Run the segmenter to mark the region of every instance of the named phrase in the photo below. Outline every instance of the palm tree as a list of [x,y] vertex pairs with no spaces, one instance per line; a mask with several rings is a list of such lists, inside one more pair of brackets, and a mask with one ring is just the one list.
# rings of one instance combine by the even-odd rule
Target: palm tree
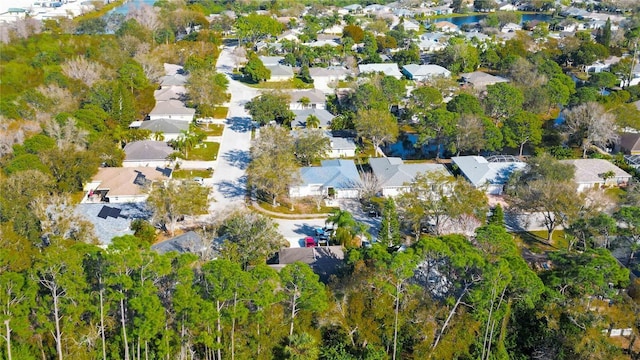
[[312,336],[305,332],[304,333],[291,335],[289,338],[289,344],[283,349],[287,359],[298,360],[317,360],[320,354],[317,344],[317,341]]
[[309,128],[318,128],[320,125],[320,120],[317,116],[313,115],[309,115],[306,120],[306,127]]
[[307,96],[301,98],[297,101],[302,105],[303,108],[307,108],[311,101]]
[[156,141],[164,141],[165,137],[163,133],[161,132],[154,132],[153,135],[153,139]]

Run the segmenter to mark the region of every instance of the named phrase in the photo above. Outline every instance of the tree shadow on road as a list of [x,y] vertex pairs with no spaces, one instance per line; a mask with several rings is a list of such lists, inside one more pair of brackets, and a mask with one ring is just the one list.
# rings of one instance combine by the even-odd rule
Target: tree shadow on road
[[245,171],[250,161],[250,152],[246,150],[240,150],[236,149],[228,152],[223,155],[223,159],[228,162],[233,166],[238,168]]
[[231,117],[226,120],[226,126],[227,126],[234,131],[239,132],[246,132],[251,131],[252,126],[251,121],[251,119],[247,117]]
[[246,187],[247,179],[245,175],[236,181],[224,181],[218,184],[217,185],[217,189],[225,198],[238,197],[244,197],[246,194]]

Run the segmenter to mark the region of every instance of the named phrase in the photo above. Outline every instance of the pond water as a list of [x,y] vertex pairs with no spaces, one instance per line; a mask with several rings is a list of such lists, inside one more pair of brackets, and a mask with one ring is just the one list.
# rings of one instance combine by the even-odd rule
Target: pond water
[[115,8],[108,13],[111,14],[120,14],[126,16],[130,10],[130,9],[134,8],[138,8],[142,5],[145,4],[151,6],[157,1],[155,0],[130,0],[125,2],[121,5]]
[[[437,21],[448,21],[458,26],[461,26],[465,24],[477,23],[487,17],[487,15],[471,15],[467,16],[455,17],[446,18],[442,18]],[[521,24],[531,21],[536,20],[540,21],[549,22],[554,16],[547,14],[523,14],[521,17]]]

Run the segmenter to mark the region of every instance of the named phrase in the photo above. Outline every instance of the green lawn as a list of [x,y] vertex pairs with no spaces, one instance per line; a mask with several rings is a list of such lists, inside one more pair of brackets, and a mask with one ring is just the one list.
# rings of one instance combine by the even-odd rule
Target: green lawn
[[279,206],[274,206],[269,202],[262,201],[258,201],[260,207],[266,210],[283,214],[324,214],[328,213],[337,208],[333,207],[321,206],[320,210],[317,209],[315,202],[311,199],[305,198],[294,200],[294,205],[292,211],[290,201],[288,200],[283,201],[279,199]]
[[255,88],[262,89],[273,89],[277,90],[290,89],[312,89],[314,88],[313,84],[308,84],[297,78],[288,81],[274,82],[270,82],[266,81],[255,84],[251,83],[247,83],[247,85]]
[[567,249],[568,243],[565,237],[565,234],[563,230],[555,230],[550,244],[546,242],[547,236],[547,231],[543,230],[539,231],[522,232],[514,234],[516,237],[516,242],[527,248],[534,253],[542,253],[546,251],[556,251],[558,250]]
[[209,161],[216,160],[220,144],[216,142],[202,142],[198,148],[191,149],[188,153],[189,157],[185,159],[188,160]]
[[175,170],[171,176],[175,179],[190,179],[195,177],[199,177],[206,178],[211,177],[212,173],[211,171],[207,170],[195,169],[191,170],[185,169],[178,169],[180,170]]
[[225,119],[227,116],[229,109],[230,108],[226,107],[218,106],[220,107],[216,107],[213,111],[212,117],[216,119]]
[[198,127],[208,136],[222,136],[224,125],[220,124],[202,124]]

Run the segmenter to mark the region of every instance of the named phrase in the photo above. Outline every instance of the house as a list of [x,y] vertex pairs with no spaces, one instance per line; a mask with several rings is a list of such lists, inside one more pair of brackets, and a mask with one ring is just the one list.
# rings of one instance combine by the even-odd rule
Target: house
[[431,7],[430,10],[432,15],[444,15],[453,14],[453,8],[452,8],[448,5],[443,5],[441,6]]
[[458,26],[450,22],[446,21],[440,21],[432,24],[432,28],[436,31],[447,33],[459,32],[460,31]]
[[314,85],[315,87],[324,91],[327,93],[333,93],[332,87],[336,87],[338,82],[338,81],[347,79],[345,78],[352,73],[343,67],[330,67],[326,68],[318,67],[310,67],[309,72],[311,77],[314,81]]
[[193,121],[195,114],[195,109],[186,107],[182,101],[176,100],[169,100],[165,101],[158,101],[153,109],[149,114],[149,120],[166,119],[177,120],[182,121],[189,122]]
[[293,79],[294,75],[293,68],[289,65],[276,64],[278,65],[269,65],[264,67],[270,70],[271,76],[267,81],[277,82],[280,81],[287,81]]
[[417,32],[420,31],[420,25],[414,21],[408,20],[405,19],[402,24],[403,27],[405,31],[413,31]]
[[329,27],[323,30],[323,32],[324,34],[341,35],[343,34],[344,26],[345,25],[340,24],[336,24],[334,25]]
[[391,8],[387,6],[378,4],[370,4],[372,5],[368,5],[363,8],[363,12],[366,14],[378,13],[382,13],[391,12]]
[[408,79],[418,81],[427,81],[434,78],[439,77],[444,77],[448,78],[451,77],[451,72],[445,68],[441,66],[432,64],[422,65],[413,64],[409,64],[402,67],[402,72]]
[[398,17],[411,18],[415,16],[415,12],[411,10],[402,8],[397,8],[393,10],[393,14]]
[[469,85],[476,89],[481,91],[486,90],[487,85],[492,85],[501,82],[508,82],[508,80],[504,78],[497,76],[492,75],[479,71],[474,72],[461,74],[462,79],[464,83]]
[[289,106],[290,110],[318,109],[325,109],[326,99],[325,94],[321,91],[317,89],[311,89],[313,90],[308,90],[292,91],[290,94],[290,102]]
[[182,66],[175,64],[164,63],[163,65],[165,73],[165,76],[161,77],[159,80],[161,88],[175,86],[185,86],[188,78],[184,73],[184,70]]
[[165,168],[143,167],[111,167],[107,168],[100,168],[97,174],[93,176],[92,180],[83,187],[86,194],[82,201],[84,203],[96,203],[100,202],[115,203],[129,203],[144,202],[148,197],[148,187],[152,182],[157,181],[168,180],[171,176],[172,170]]
[[612,56],[611,56],[601,61],[597,61],[585,67],[585,71],[591,73],[598,73],[603,71],[607,71],[610,69],[611,65],[618,63],[621,59],[620,57]]
[[163,135],[165,141],[175,140],[179,137],[185,132],[189,131],[190,123],[180,120],[167,119],[161,118],[163,119],[149,120],[141,122],[139,128],[149,130],[153,134],[159,133]]
[[450,175],[445,166],[441,164],[430,164],[426,163],[412,164],[405,164],[401,158],[393,157],[384,157],[382,158],[370,158],[369,161],[373,174],[377,179],[381,188],[382,195],[388,197],[393,197],[410,190],[410,185],[415,179],[417,175],[432,172],[439,172],[446,175]]
[[580,192],[590,189],[599,189],[603,186],[626,186],[633,176],[606,160],[602,159],[573,159],[571,160],[560,160],[561,163],[574,165],[575,169],[575,181],[577,185],[577,191]]
[[640,155],[640,133],[621,133],[618,144],[619,151],[627,155]]
[[158,243],[152,245],[151,249],[161,254],[165,254],[171,252],[176,252],[181,254],[188,253],[193,253],[198,254],[206,252],[207,248],[201,236],[194,231],[190,231],[185,233]]
[[359,72],[360,74],[377,73],[382,73],[387,76],[391,76],[399,79],[403,76],[398,67],[397,63],[374,63],[372,64],[362,64],[358,66]]
[[299,38],[300,32],[295,30],[288,30],[284,32],[280,35],[276,37],[278,41],[286,40],[295,42],[299,42]]
[[289,197],[323,196],[337,198],[358,198],[361,179],[354,163],[352,160],[323,160],[320,167],[304,167],[299,170],[300,184],[290,187],[289,192]]
[[463,176],[476,188],[482,188],[487,194],[496,195],[501,195],[504,190],[504,186],[513,172],[525,169],[527,165],[523,162],[512,156],[507,156],[499,155],[486,158],[479,156],[460,156],[451,158],[453,164],[458,167]]
[[350,14],[355,14],[360,13],[364,10],[363,9],[362,5],[358,4],[354,4],[343,7],[344,11],[345,10]]
[[498,3],[497,9],[500,11],[516,11],[518,8],[510,2],[503,2],[499,4]]
[[129,142],[124,148],[125,156],[122,166],[125,167],[167,167],[171,165],[172,161],[168,159],[170,154],[176,151],[165,142],[161,141],[145,140]]
[[344,252],[342,246],[320,246],[316,247],[304,247],[284,248],[280,249],[277,258],[279,264],[269,264],[270,267],[278,271],[287,265],[296,262],[301,262],[309,265],[312,269],[319,277],[321,282],[328,283],[332,275],[336,275],[344,264]]
[[154,97],[157,102],[175,100],[181,101],[185,96],[186,92],[186,88],[183,86],[168,86],[154,91]]
[[515,32],[521,30],[522,30],[522,26],[518,24],[512,23],[508,23],[501,27],[501,32],[506,33]]
[[330,141],[330,150],[326,157],[331,158],[355,157],[356,152],[357,148],[354,138],[350,137],[338,137],[333,135],[329,130],[324,133],[329,137]]
[[330,127],[332,120],[336,117],[325,109],[311,108],[299,110],[292,110],[295,116],[294,120],[292,122],[292,128],[302,127],[306,127],[306,123],[309,116],[314,116],[318,118],[319,122],[319,128],[323,129],[327,129]]
[[280,56],[259,56],[259,59],[263,62],[264,66],[268,67],[269,66],[273,66],[281,64],[284,60],[284,57]]
[[436,52],[445,49],[448,45],[447,41],[447,37],[445,33],[441,32],[424,33],[419,37],[417,45],[420,50],[426,52]]
[[144,202],[128,203],[109,203],[99,202],[95,203],[83,202],[75,206],[74,213],[90,222],[93,226],[95,235],[96,235],[101,246],[106,246],[110,244],[113,238],[126,235],[133,235],[135,231],[131,229],[131,222],[136,219],[142,219],[149,220],[152,216],[152,212],[146,207]]

